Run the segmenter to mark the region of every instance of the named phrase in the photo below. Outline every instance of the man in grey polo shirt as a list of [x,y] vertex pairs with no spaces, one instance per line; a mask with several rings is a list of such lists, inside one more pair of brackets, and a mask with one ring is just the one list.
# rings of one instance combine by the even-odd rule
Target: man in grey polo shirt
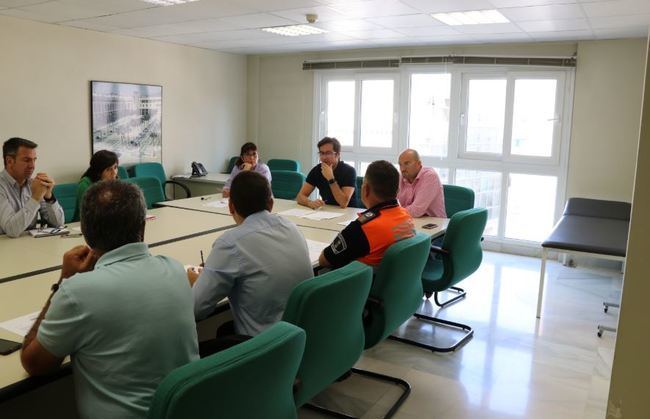
[[[238,226],[217,238],[201,272],[188,270],[188,278],[193,285],[194,311],[197,320],[203,319],[212,313],[220,300],[228,296],[234,321],[234,333],[240,335],[255,336],[281,319],[288,297],[296,284],[313,276],[307,245],[303,235],[292,222],[276,214],[271,213],[273,202],[270,185],[265,177],[256,172],[244,171],[233,179],[230,192],[229,209]],[[204,356],[224,346],[205,344],[201,342],[201,356]]]
[[191,290],[183,267],[179,262],[164,256],[152,256],[143,240],[145,227],[146,207],[141,191],[134,185],[117,181],[105,181],[90,187],[84,197],[81,216],[81,228],[88,246],[78,246],[64,254],[61,281],[53,286],[53,293],[24,341],[21,358],[24,368],[32,375],[45,373],[57,368],[67,355],[71,355],[78,408],[81,418],[145,418],[155,391],[160,381],[172,370],[198,358],[198,348]]
[[16,237],[26,230],[34,227],[37,222],[38,213],[43,223],[57,227],[64,224],[64,213],[52,192],[55,183],[53,179],[45,173],[39,173],[32,179],[35,168],[37,144],[29,140],[13,137],[3,143],[3,158],[5,170],[0,173],[0,234],[6,234],[10,237]]

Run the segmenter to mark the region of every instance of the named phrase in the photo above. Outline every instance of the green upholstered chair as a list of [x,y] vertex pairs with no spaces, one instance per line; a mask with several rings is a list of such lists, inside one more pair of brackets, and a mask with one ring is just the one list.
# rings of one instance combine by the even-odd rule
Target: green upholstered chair
[[234,156],[232,157],[231,157],[228,164],[226,173],[230,174],[232,171],[236,163],[239,158],[239,156]]
[[165,201],[165,196],[161,184],[157,178],[153,177],[131,177],[123,181],[135,184],[140,187],[143,192],[148,209],[155,207],[157,203]]
[[56,184],[53,189],[53,193],[59,203],[64,210],[65,222],[66,223],[77,221],[76,207],[77,191],[78,187],[78,183],[69,183],[67,184]]
[[[365,341],[365,348],[370,349],[388,337],[401,325],[408,320],[422,303],[422,286],[421,275],[427,259],[431,245],[430,236],[418,232],[414,237],[402,240],[391,245],[385,253],[375,275],[366,306],[366,312],[364,321]],[[390,409],[385,417],[391,417],[406,399],[410,393],[410,384],[404,380],[395,377],[383,376],[367,371],[362,371],[365,375],[375,376],[376,378],[391,382],[403,388],[402,394]],[[354,372],[362,372],[355,369]]]
[[[434,258],[429,258],[422,275],[423,288],[427,296],[434,294],[435,303],[443,308],[452,304],[465,297],[466,293],[463,289],[453,286],[477,271],[481,263],[482,255],[481,240],[487,220],[487,208],[474,208],[468,210],[460,211],[452,216],[446,231],[443,242],[441,247],[432,247],[432,252],[441,256]],[[450,346],[437,346],[432,344],[415,341],[409,342],[436,352],[446,352],[453,351],[473,337],[473,329],[467,325],[447,320],[416,313],[415,315],[418,319],[447,327],[459,329],[464,332],[460,339]],[[447,290],[453,290],[457,295],[442,303],[438,299],[438,293]]]
[[474,207],[475,195],[472,189],[461,186],[444,184],[443,187],[443,191],[445,203],[445,209],[447,217],[450,218],[459,211],[466,210]]
[[128,171],[126,167],[122,166],[118,166],[118,179],[125,180],[123,179],[127,179],[130,177]]
[[149,419],[198,419],[217,418],[240,419],[258,418],[273,419],[288,419],[297,418],[292,389],[305,344],[305,332],[296,326],[284,322],[280,322],[249,340],[205,358],[175,369],[165,377],[158,387],[148,414]]
[[271,159],[266,163],[271,171],[280,170],[284,170],[297,172],[301,172],[301,166],[300,162],[296,160],[286,159]]
[[355,207],[360,208],[366,208],[361,199],[361,189],[363,182],[364,177],[362,176],[357,176],[356,181],[355,193],[354,195],[356,203]]
[[271,173],[272,178],[271,185],[274,197],[284,199],[295,199],[305,181],[305,176],[299,172],[283,170],[272,170]]
[[372,280],[372,270],[369,266],[355,261],[341,268],[302,282],[294,288],[288,300],[283,316],[283,320],[294,324],[305,330],[307,336],[305,350],[297,376],[297,386],[294,394],[296,406],[302,406],[350,370],[360,357],[364,347],[364,334],[362,320],[362,314]]
[[[172,180],[168,180],[163,167],[160,163],[152,162],[146,163],[138,163],[133,166],[133,173],[134,177],[154,177],[158,179],[162,187],[165,198],[164,200],[169,200],[165,192],[167,185],[173,185],[174,189],[177,186],[183,190],[187,198],[191,197],[191,192],[187,186],[178,182]],[[175,189],[173,194],[175,195]]]

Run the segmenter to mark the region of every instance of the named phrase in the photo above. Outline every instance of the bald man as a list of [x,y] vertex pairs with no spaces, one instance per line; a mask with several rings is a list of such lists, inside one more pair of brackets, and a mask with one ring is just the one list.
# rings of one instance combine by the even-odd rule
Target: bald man
[[405,208],[413,218],[428,216],[446,218],[443,190],[440,179],[436,171],[432,168],[423,166],[417,151],[413,149],[406,149],[399,155],[399,163],[401,175],[398,197],[401,206]]

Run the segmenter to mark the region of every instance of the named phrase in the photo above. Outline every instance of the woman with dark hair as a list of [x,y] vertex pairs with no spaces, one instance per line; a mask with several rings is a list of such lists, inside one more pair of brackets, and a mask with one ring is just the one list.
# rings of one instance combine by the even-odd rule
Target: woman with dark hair
[[118,167],[119,162],[117,154],[111,151],[105,150],[101,150],[94,153],[90,160],[89,168],[85,171],[80,180],[78,185],[75,215],[75,219],[78,219],[80,212],[80,206],[87,189],[93,184],[99,181],[109,180],[113,180],[117,179]]
[[262,174],[270,183],[272,178],[270,169],[266,164],[259,162],[258,158],[257,147],[253,142],[246,142],[241,148],[240,155],[232,171],[230,176],[224,186],[223,191],[223,197],[228,198],[230,194],[230,186],[234,178],[242,171],[253,171]]

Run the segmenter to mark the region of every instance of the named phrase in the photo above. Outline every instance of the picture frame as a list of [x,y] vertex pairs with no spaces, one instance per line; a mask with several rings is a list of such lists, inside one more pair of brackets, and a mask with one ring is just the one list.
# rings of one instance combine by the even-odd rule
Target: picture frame
[[110,150],[119,155],[120,165],[129,165],[146,162],[155,162],[162,163],[162,86],[158,85],[101,81],[92,80],[90,84],[91,108],[91,143],[92,153],[101,150]]

